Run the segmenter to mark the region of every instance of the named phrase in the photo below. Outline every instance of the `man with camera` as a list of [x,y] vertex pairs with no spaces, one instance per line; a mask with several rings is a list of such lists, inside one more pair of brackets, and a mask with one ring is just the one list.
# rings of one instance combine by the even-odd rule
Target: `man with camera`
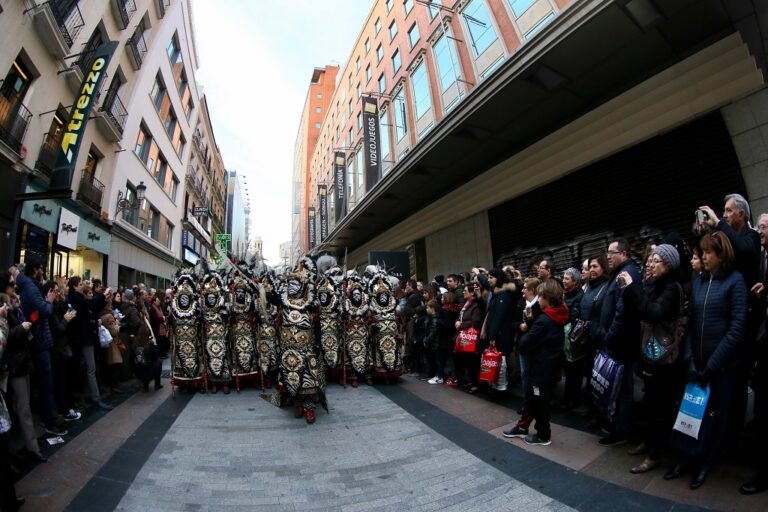
[[[760,236],[750,225],[750,205],[742,195],[733,193],[726,196],[723,217],[719,218],[710,206],[701,206],[697,211],[697,222],[724,233],[732,244],[735,256],[735,269],[741,273],[747,286],[747,290],[751,290],[759,283],[760,253]],[[733,452],[738,449],[739,434],[744,422],[747,404],[748,383],[752,375],[757,355],[757,335],[760,325],[765,317],[765,308],[760,305],[760,299],[757,294],[750,292],[748,296],[748,310],[745,337],[740,356],[740,369],[734,391],[729,428],[732,434],[728,449]]]

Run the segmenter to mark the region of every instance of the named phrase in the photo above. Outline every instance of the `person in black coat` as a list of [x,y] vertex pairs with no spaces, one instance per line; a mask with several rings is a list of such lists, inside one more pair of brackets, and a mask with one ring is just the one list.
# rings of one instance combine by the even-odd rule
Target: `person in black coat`
[[[565,377],[565,387],[563,399],[560,404],[561,408],[570,410],[580,404],[582,386],[583,382],[586,351],[584,347],[574,347],[569,345],[564,355],[563,370]],[[581,285],[581,272],[577,269],[572,267],[565,270],[563,274],[563,285],[565,293],[565,304],[569,312],[569,322],[572,328],[575,321],[580,318],[581,302],[584,295]]]
[[70,343],[79,348],[86,363],[87,371],[87,385],[91,400],[100,408],[104,410],[111,410],[112,406],[101,400],[96,374],[96,349],[100,348],[98,329],[98,316],[106,303],[105,295],[101,293],[94,293],[90,287],[85,285],[84,281],[78,276],[74,276],[69,279],[67,299],[70,307],[76,311],[78,315],[68,324],[67,333]]
[[[529,387],[526,391],[527,406],[521,419],[513,428],[502,433],[506,437],[524,437],[527,444],[546,445],[551,444],[550,404],[555,382],[555,373],[562,357],[564,328],[569,319],[568,309],[563,302],[564,291],[561,285],[554,279],[549,279],[536,289],[542,313],[535,319],[530,328],[520,339],[520,352],[527,358]],[[536,434],[528,434],[529,426],[534,419]]]
[[[507,274],[498,268],[494,268],[489,271],[488,280],[492,290],[488,304],[482,338],[483,346],[495,347],[501,353],[507,361],[507,368],[510,367],[508,360],[513,351],[515,330],[514,314],[517,307],[516,285],[508,281]],[[507,381],[498,383],[497,389],[504,392],[507,388]]]
[[[685,370],[679,344],[673,341],[666,349],[668,353],[658,361],[653,360],[654,354],[644,350],[641,366],[641,374],[645,382],[645,399],[648,406],[649,427],[645,433],[644,445],[630,451],[639,454],[645,449],[649,454],[642,463],[631,468],[632,473],[644,473],[659,466],[662,454],[667,445],[685,382]],[[633,280],[628,274],[622,275],[627,282],[623,295],[627,307],[638,312],[642,322],[643,342],[649,342],[652,336],[659,337],[661,333],[674,335],[676,321],[682,312],[682,306],[684,301],[683,288],[678,279],[681,262],[678,250],[670,244],[661,244],[652,252],[651,259],[652,282],[644,289],[643,284]]]

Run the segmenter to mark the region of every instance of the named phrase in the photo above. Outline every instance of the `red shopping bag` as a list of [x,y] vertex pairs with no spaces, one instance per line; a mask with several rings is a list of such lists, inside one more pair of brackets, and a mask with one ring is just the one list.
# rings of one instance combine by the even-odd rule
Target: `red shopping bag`
[[473,327],[459,332],[456,340],[454,352],[475,352],[478,335],[479,334],[477,329]]
[[499,376],[501,367],[503,354],[494,348],[489,348],[484,351],[482,355],[479,379],[480,383],[484,381],[493,384],[497,383]]

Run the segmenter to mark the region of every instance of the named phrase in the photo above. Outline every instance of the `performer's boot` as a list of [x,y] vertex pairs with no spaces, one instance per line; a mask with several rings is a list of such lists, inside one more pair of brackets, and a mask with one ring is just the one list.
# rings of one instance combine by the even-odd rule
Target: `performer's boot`
[[358,386],[358,379],[355,377],[353,377],[351,381],[351,385],[353,388],[357,388]]
[[366,384],[370,386],[371,385],[373,385],[372,375],[367,375],[366,378]]
[[224,384],[223,387],[223,392],[226,396],[227,395],[230,393],[230,388],[228,384]]
[[305,415],[306,421],[309,424],[313,424],[315,421],[315,415],[314,411],[310,410],[308,410]]
[[[296,405],[295,408],[295,416],[296,418],[300,418],[305,415],[305,411],[303,405]],[[308,414],[313,411],[307,411],[307,416]]]
[[216,394],[218,390],[217,386],[216,385],[212,385],[212,387],[210,389],[210,393],[212,394]]

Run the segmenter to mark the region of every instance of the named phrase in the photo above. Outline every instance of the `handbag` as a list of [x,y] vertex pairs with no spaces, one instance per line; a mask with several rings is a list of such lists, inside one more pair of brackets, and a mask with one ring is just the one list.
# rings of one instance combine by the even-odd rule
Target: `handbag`
[[113,339],[111,334],[106,327],[102,325],[103,326],[99,326],[98,332],[100,345],[103,348],[107,348],[111,344]]
[[465,330],[459,331],[455,345],[454,352],[460,353],[462,352],[467,353],[467,352],[471,353],[475,352],[479,333],[477,329],[473,327],[471,327]]
[[644,360],[649,363],[662,365],[673,364],[678,358],[681,344],[686,332],[688,320],[684,304],[684,293],[681,285],[677,283],[680,293],[679,317],[674,321],[652,324],[645,322],[641,322],[641,349]]
[[567,334],[567,338],[572,346],[583,346],[587,343],[589,331],[589,321],[587,320],[577,319],[572,326]]
[[570,323],[565,325],[564,330],[564,336],[563,351],[567,362],[575,362],[583,359],[586,355],[586,350],[584,345],[573,344],[570,339],[570,333],[574,325]]
[[483,352],[481,360],[479,379],[480,382],[487,382],[494,386],[498,381],[500,376],[500,372],[503,360],[503,354],[494,348],[488,348]]
[[608,418],[612,417],[616,408],[616,401],[620,387],[625,366],[609,356],[607,352],[601,350],[596,354],[592,370],[590,381],[590,394],[593,402],[598,410]]

